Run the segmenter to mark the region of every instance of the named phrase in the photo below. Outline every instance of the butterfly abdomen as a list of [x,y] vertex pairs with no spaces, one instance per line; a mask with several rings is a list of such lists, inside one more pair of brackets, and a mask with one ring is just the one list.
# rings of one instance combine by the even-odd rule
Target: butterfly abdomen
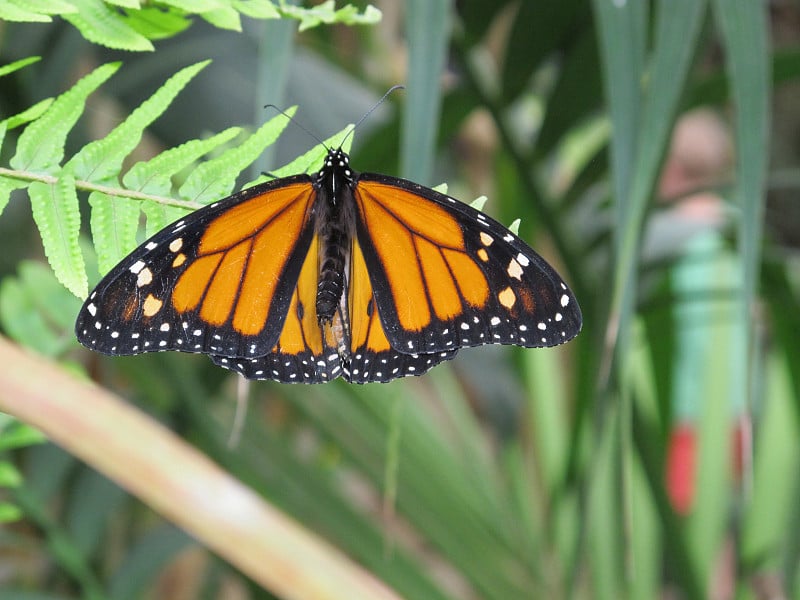
[[330,322],[341,300],[344,290],[344,273],[346,261],[346,253],[345,249],[349,243],[349,237],[345,231],[340,229],[332,229],[322,240],[320,252],[320,271],[316,302],[317,318],[320,323]]

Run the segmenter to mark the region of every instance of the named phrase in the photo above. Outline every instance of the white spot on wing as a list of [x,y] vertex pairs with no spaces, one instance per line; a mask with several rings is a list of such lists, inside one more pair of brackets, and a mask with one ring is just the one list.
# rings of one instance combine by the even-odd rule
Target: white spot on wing
[[521,280],[521,276],[523,272],[523,270],[519,262],[512,258],[509,263],[507,270],[509,276],[516,279]]

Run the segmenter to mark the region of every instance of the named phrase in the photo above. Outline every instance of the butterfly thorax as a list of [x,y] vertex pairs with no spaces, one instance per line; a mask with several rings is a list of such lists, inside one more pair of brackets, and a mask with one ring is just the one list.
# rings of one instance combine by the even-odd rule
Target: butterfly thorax
[[331,150],[326,158],[325,164],[314,181],[318,191],[315,228],[320,242],[319,251],[319,275],[316,302],[317,318],[320,324],[331,323],[336,312],[340,306],[345,287],[345,275],[354,229],[354,223],[352,191],[356,175],[350,170],[348,157],[340,150]]

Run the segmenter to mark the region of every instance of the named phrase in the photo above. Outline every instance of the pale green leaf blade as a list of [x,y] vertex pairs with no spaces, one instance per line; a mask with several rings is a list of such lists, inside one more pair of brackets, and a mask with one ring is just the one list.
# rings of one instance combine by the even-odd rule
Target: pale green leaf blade
[[83,258],[79,244],[80,222],[80,212],[74,177],[67,173],[62,173],[57,183],[50,185],[34,181],[28,188],[34,220],[40,232],[46,256],[58,280],[75,295],[84,299],[88,292],[88,282]]
[[727,56],[726,65],[731,85],[731,93],[735,108],[735,131],[737,143],[735,199],[742,212],[739,219],[739,250],[742,261],[744,292],[742,323],[752,323],[751,314],[759,282],[759,271],[763,230],[766,183],[770,150],[769,137],[771,123],[770,112],[770,80],[771,64],[768,38],[769,14],[767,6],[745,0],[727,2],[715,1],[715,14],[723,36],[723,45]]
[[164,0],[162,4],[190,13],[200,13],[215,10],[224,6],[224,4],[218,0]]
[[324,24],[342,23],[347,25],[364,24],[373,24],[379,22],[382,16],[380,10],[369,4],[361,14],[355,6],[349,4],[337,10],[333,0],[327,0],[319,4],[308,8],[282,3],[279,10],[283,16],[300,20],[299,30],[303,31]]
[[[231,140],[241,132],[240,128],[232,127],[210,138],[203,140],[193,140],[166,151],[147,161],[140,162],[133,166],[123,178],[123,182],[127,188],[158,196],[168,197],[172,190],[172,176],[190,165],[219,146]],[[182,208],[154,202],[142,202],[142,208],[146,216],[146,236],[149,237],[170,223],[185,215],[187,210]]]
[[102,183],[115,180],[121,169],[123,160],[138,144],[144,129],[148,126],[166,110],[172,101],[185,86],[210,61],[205,61],[182,69],[166,81],[155,93],[132,112],[125,120],[102,139],[92,142],[80,150],[68,163],[68,167],[78,179]]
[[176,174],[219,146],[228,142],[241,133],[241,127],[231,127],[209,138],[201,140],[192,140],[163,152],[148,160],[136,163],[123,177],[123,182],[127,188],[156,195],[168,195],[172,188],[171,178]]
[[59,15],[77,12],[77,8],[70,2],[63,0],[12,0],[12,3],[19,5],[24,5],[26,9],[42,14],[51,15]]
[[16,189],[25,187],[25,183],[19,180],[5,177],[0,177],[0,216],[10,200],[11,193]]
[[83,111],[86,98],[98,87],[116,72],[120,63],[111,63],[99,67],[76,83],[72,88],[58,97],[39,119],[30,124],[20,135],[15,156],[9,162],[14,169],[45,173],[53,172],[63,157],[66,137]]
[[0,317],[5,333],[13,339],[45,356],[58,356],[75,343],[72,335],[65,335],[65,331],[71,334],[74,323],[74,316],[80,308],[80,301],[60,284],[49,267],[39,261],[24,261],[18,268],[18,276],[6,276],[0,284]]
[[235,184],[236,179],[240,172],[254,162],[268,145],[273,143],[288,124],[290,118],[294,113],[297,107],[292,107],[286,111],[286,115],[279,115],[266,122],[246,140],[240,145],[227,151],[220,156],[206,162],[193,171],[179,191],[181,197],[190,200],[206,204],[220,199],[230,194]]
[[47,15],[30,10],[9,0],[0,2],[0,20],[12,22],[49,22],[53,19]]
[[234,9],[230,7],[223,7],[217,9],[200,13],[201,17],[208,22],[218,28],[235,31],[241,31],[241,18],[238,12]]
[[141,9],[141,2],[138,0],[104,0],[108,5],[116,6],[121,8],[134,9]]
[[53,102],[53,98],[45,98],[27,109],[8,118],[2,122],[8,129],[12,129],[36,120],[48,109]]
[[94,191],[89,198],[91,209],[90,225],[92,236],[98,259],[98,269],[101,274],[105,274],[112,268],[125,256],[136,247],[136,236],[139,220],[139,203],[123,197],[116,197]]
[[268,0],[234,0],[233,7],[242,14],[249,17],[257,19],[279,19],[281,16],[279,10],[273,3]]
[[192,22],[189,16],[178,10],[165,10],[162,6],[156,7],[146,7],[136,11],[131,11],[127,16],[127,22],[129,26],[149,40],[156,40],[172,37],[188,28]]
[[402,123],[400,170],[403,177],[425,184],[430,182],[434,160],[442,97],[441,75],[444,69],[451,27],[450,3],[446,0],[412,0],[407,2],[405,23],[409,38],[409,69],[405,115]]
[[18,60],[6,65],[0,66],[0,77],[6,75],[7,75],[28,65],[39,61],[42,58],[38,56],[32,56],[22,59]]
[[68,21],[79,30],[83,37],[90,41],[113,49],[135,51],[150,51],[154,50],[152,43],[128,25],[123,16],[100,0],[72,0],[80,12],[62,15],[64,19]]

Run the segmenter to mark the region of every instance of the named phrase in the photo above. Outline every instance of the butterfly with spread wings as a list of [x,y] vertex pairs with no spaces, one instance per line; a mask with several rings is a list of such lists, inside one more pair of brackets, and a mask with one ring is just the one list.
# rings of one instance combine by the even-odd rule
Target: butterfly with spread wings
[[514,344],[526,347],[553,346],[570,340],[581,330],[582,316],[575,297],[552,267],[514,234],[484,214],[444,194],[403,179],[352,171],[347,153],[332,148],[316,175],[301,174],[256,185],[190,214],[157,233],[110,271],[86,300],[77,318],[76,334],[80,342],[92,350],[114,355],[173,350],[208,354],[215,363],[252,379],[271,379],[288,383],[321,383],[340,377],[353,383],[386,382],[399,377],[422,374],[440,362],[453,358],[460,348],[488,344]]

